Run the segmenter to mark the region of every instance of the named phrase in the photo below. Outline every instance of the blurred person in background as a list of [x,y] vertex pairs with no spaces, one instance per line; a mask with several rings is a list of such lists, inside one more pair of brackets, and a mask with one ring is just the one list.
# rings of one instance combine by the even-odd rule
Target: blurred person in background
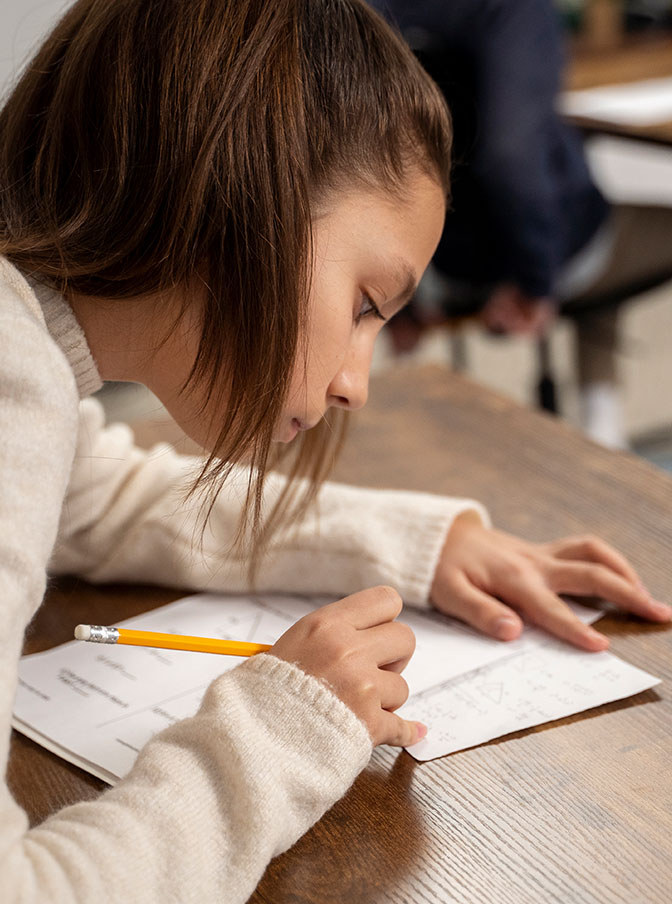
[[577,352],[582,424],[589,436],[614,448],[626,445],[617,387],[618,305],[594,309],[591,300],[641,273],[672,271],[672,212],[663,208],[612,209],[597,187],[587,166],[581,136],[555,112],[565,60],[560,18],[553,0],[371,0],[399,29],[446,95],[453,116],[455,157],[451,207],[430,275],[412,308],[392,325],[393,346],[400,352],[412,349],[426,325],[477,314],[491,333],[544,336],[560,310],[571,315],[577,325]]

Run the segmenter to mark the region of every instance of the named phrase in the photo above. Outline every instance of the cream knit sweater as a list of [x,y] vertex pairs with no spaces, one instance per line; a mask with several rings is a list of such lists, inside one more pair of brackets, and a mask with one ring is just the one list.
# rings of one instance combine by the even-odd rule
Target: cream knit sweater
[[[0,900],[5,904],[188,902],[228,904],[248,900],[270,859],[292,845],[347,789],[370,756],[371,742],[363,723],[324,686],[292,665],[264,653],[212,682],[197,715],[163,731],[144,748],[129,776],[97,800],[68,807],[33,829],[3,783],[0,793]],[[246,479],[242,468],[220,495],[200,553],[192,549],[197,512],[181,502],[198,462],[161,445],[148,453],[135,448],[130,430],[120,425],[105,428],[101,405],[87,397],[101,382],[78,323],[64,299],[25,280],[13,266],[0,257],[0,605],[3,609],[0,636],[0,757],[5,774],[12,707],[24,630],[43,598],[47,573],[78,573],[93,581],[143,581],[196,589],[245,590],[245,563],[225,554],[235,529]],[[425,605],[439,551],[454,516],[471,507],[487,517],[476,503],[407,492],[369,491],[328,483],[320,494],[319,509],[291,535],[276,543],[261,573],[260,588],[341,596],[378,583],[394,584],[408,602]],[[281,479],[270,479],[267,493],[277,494]]]

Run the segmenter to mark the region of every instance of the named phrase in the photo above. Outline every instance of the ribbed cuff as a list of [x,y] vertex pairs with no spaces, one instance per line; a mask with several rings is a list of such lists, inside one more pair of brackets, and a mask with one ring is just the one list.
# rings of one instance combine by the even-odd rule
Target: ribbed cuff
[[[324,682],[305,672],[297,665],[267,653],[262,653],[252,657],[235,669],[239,676],[254,674],[259,683],[268,684],[268,696],[274,700],[274,717],[280,716],[281,711],[285,718],[291,714],[298,718],[302,709],[309,708],[311,719],[318,717],[337,730],[338,750],[331,753],[330,766],[341,781],[350,782],[367,763],[372,752],[372,742],[366,726],[342,700]],[[280,695],[284,692],[289,698],[285,707]],[[297,726],[287,725],[288,730],[294,735]]]

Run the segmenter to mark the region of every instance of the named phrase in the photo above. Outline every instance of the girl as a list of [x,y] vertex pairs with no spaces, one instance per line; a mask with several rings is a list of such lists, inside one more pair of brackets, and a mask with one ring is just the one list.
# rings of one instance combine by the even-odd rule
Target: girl
[[[666,621],[670,611],[652,601],[628,563],[597,540],[571,539],[537,547],[491,530],[478,503],[411,493],[357,490],[321,483],[340,429],[325,416],[364,405],[373,343],[382,326],[406,302],[433,252],[442,228],[449,166],[450,124],[439,95],[404,46],[361,0],[79,0],[64,17],[15,88],[0,117],[0,447],[2,458],[0,568],[3,614],[0,702],[5,762],[17,665],[25,627],[42,599],[47,573],[77,572],[94,581],[153,581],[193,588],[244,590],[253,571],[258,588],[349,595],[301,620],[266,654],[248,661],[211,684],[197,715],[158,735],[141,753],[130,776],[97,800],[67,808],[32,830],[3,785],[0,819],[2,901],[245,901],[271,858],[292,844],[350,785],[377,743],[412,745],[426,730],[394,715],[408,694],[401,673],[413,651],[413,635],[395,619],[404,599],[457,615],[496,637],[511,639],[521,631],[521,613],[585,649],[604,649],[607,640],[572,617],[557,592],[600,594],[644,617]],[[88,397],[105,379],[141,381],[154,391],[186,431],[211,453],[205,465],[163,449],[148,456],[135,448],[125,427],[104,428],[100,405]],[[288,479],[267,473],[279,442],[300,446]]]

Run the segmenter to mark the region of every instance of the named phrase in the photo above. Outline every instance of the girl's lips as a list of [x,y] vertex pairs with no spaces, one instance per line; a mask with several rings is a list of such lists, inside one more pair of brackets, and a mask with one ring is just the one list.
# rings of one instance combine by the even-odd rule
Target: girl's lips
[[300,431],[304,431],[310,429],[309,425],[305,424],[297,418],[292,418],[286,434],[282,437],[283,438],[276,440],[283,443],[288,443],[292,442]]
[[313,426],[316,426],[313,424],[307,424],[303,422],[297,418],[292,418],[292,426],[295,426],[298,431],[306,431],[312,429]]
[[287,443],[291,442],[299,432],[303,432],[309,430],[316,425],[305,423],[297,418],[292,418],[288,431],[287,436],[279,441]]

